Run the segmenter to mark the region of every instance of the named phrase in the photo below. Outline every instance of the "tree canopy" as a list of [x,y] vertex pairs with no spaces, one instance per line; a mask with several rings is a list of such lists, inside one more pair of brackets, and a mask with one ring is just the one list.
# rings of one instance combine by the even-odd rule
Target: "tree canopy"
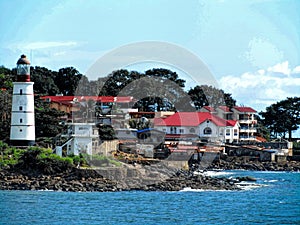
[[200,85],[202,86],[197,85],[189,90],[188,93],[192,100],[194,105],[197,110],[201,109],[204,106],[210,106],[214,108],[216,108],[219,106],[223,106],[225,105],[231,108],[236,105],[236,100],[233,99],[229,93],[226,93],[222,90],[211,86],[205,85]]
[[298,130],[300,123],[300,97],[294,97],[292,98],[288,98],[271,105],[271,106],[267,107],[265,112],[261,112],[260,115],[263,117],[262,124],[268,128],[273,136],[278,137],[279,136],[285,138],[287,133],[290,140],[292,137],[292,131]]

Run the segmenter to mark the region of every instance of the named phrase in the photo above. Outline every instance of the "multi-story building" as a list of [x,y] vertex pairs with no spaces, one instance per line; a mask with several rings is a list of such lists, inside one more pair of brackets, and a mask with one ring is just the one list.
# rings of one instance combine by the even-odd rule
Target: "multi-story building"
[[256,134],[257,130],[256,127],[257,121],[255,117],[256,111],[250,107],[238,106],[234,106],[231,110],[229,107],[225,106],[221,106],[216,109],[217,113],[218,116],[224,119],[229,120],[236,120],[238,121],[240,126],[239,129],[239,141],[242,142],[255,142],[256,140]]
[[177,135],[178,137],[182,136],[195,135],[201,139],[205,139],[212,142],[237,142],[239,137],[239,125],[237,121],[231,120],[225,120],[211,113],[207,112],[178,112],[164,119],[156,119],[154,125],[155,128],[166,133],[166,137],[171,136]]
[[254,142],[256,141],[256,137],[257,129],[256,127],[257,121],[255,117],[256,111],[250,107],[240,107],[236,106],[232,108],[233,115],[233,119],[238,120],[240,125],[240,141],[245,142]]

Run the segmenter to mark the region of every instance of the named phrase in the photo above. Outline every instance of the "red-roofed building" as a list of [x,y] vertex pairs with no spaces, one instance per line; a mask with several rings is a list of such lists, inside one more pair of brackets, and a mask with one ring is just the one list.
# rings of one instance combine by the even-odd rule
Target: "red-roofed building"
[[256,142],[257,141],[256,136],[257,129],[256,128],[257,121],[255,116],[257,112],[257,111],[250,107],[244,107],[234,106],[232,109],[233,115],[233,119],[238,120],[240,124],[240,141],[252,142]]
[[202,139],[206,139],[210,141],[233,142],[238,140],[239,136],[238,127],[239,125],[237,121],[227,121],[213,114],[206,112],[178,112],[164,119],[155,119],[154,124],[155,128],[164,132],[168,135],[181,135],[194,134],[198,135]]
[[133,97],[121,96],[116,97],[110,96],[44,96],[40,98],[50,103],[50,107],[67,113],[71,113],[79,110],[79,105],[77,104],[84,104],[89,101],[91,100],[98,103],[101,103],[102,107],[104,105],[118,104],[119,108],[126,111],[129,108],[131,108],[131,104],[135,101]]
[[234,106],[233,109],[233,111],[236,110],[239,112],[250,113],[256,113],[257,111],[250,107],[243,107],[239,106],[241,107],[237,106]]
[[255,136],[257,131],[256,127],[257,121],[255,117],[257,111],[250,107],[238,106],[234,106],[234,107],[230,109],[229,107],[225,106],[220,106],[215,110],[219,113],[217,115],[222,118],[228,120],[235,120],[239,121],[240,126],[239,133],[240,138],[239,141],[250,142],[255,142],[257,141]]
[[232,116],[233,112],[232,112],[229,107],[225,106],[220,106],[215,110],[217,111],[217,115],[222,118],[228,120],[232,120],[233,118],[233,114]]
[[215,109],[213,107],[209,106],[203,106],[200,110],[200,112],[206,112],[213,113],[217,113]]

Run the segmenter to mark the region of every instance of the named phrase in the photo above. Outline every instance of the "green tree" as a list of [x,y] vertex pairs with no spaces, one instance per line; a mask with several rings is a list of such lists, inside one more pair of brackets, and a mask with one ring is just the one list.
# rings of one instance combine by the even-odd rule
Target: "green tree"
[[264,138],[268,141],[270,141],[271,136],[270,131],[266,126],[265,128],[263,121],[260,117],[261,116],[255,115],[255,119],[257,120],[256,130],[257,128],[257,136],[263,137]]
[[49,107],[48,103],[47,103],[42,100],[36,97],[35,102],[35,118],[36,136],[37,138],[42,137],[54,137],[62,131],[63,127],[63,126],[60,122],[62,121],[61,117],[65,115],[64,112],[59,111],[55,109]]
[[99,136],[101,140],[111,140],[116,139],[116,137],[113,127],[109,125],[100,125],[99,128]]
[[63,94],[64,95],[68,95],[70,96],[75,95],[78,84],[82,76],[74,67],[68,67],[60,69],[59,70],[54,80],[59,90],[59,92]]
[[6,142],[7,144],[9,141],[10,128],[11,120],[11,110],[12,98],[11,91],[10,91],[3,89],[4,90],[0,90],[0,139]]
[[189,101],[186,99],[187,95],[184,91],[185,81],[179,78],[178,74],[167,69],[157,68],[159,69],[154,69],[148,70],[144,73],[140,73],[136,71],[118,70],[109,75],[104,85],[98,95],[115,96],[132,96],[139,101],[132,107],[137,108],[141,111],[159,111],[174,110],[179,107],[182,111],[184,108],[189,109],[188,105]]
[[148,70],[145,73],[146,76],[152,77],[156,77],[161,78],[166,80],[167,79],[174,82],[180,87],[184,88],[185,87],[185,83],[186,81],[182,79],[180,79],[177,73],[167,69],[161,68],[156,68]]
[[294,97],[292,98],[288,98],[271,105],[271,106],[267,107],[265,112],[259,112],[263,119],[262,121],[264,126],[266,126],[274,137],[280,136],[285,138],[287,133],[290,140],[292,139],[292,131],[298,130],[300,123],[300,97]]
[[35,94],[48,95],[54,95],[59,94],[60,91],[58,87],[55,83],[55,77],[57,76],[57,72],[51,71],[44,67],[40,67],[36,66],[37,67],[31,67],[31,81],[35,82],[34,83],[34,90]]
[[235,106],[236,102],[231,96],[231,94],[227,93],[226,93],[222,90],[211,86],[205,85],[200,85],[202,86],[197,85],[189,90],[188,93],[194,105],[197,110],[201,109],[204,106],[210,106],[216,108],[219,106],[221,106],[225,105],[231,108],[231,107]]
[[11,70],[7,68],[3,67],[5,66],[0,66],[0,89],[3,90],[12,90],[13,86],[13,77],[12,73],[13,74]]
[[[105,83],[101,89],[99,93],[99,96],[118,96],[120,91],[123,89],[131,82],[136,78],[134,74],[136,73],[132,73],[127,70],[123,69],[120,70],[114,71],[110,74],[107,77]],[[136,74],[140,75],[139,73]]]

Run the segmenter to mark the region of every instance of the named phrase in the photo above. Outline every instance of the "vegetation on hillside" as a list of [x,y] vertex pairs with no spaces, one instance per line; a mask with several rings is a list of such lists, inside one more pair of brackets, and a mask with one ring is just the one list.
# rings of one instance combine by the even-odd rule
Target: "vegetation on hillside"
[[[110,73],[107,77],[92,81],[72,67],[68,67],[53,71],[46,68],[37,66],[31,68],[31,79],[34,83],[36,119],[36,135],[39,140],[43,140],[42,146],[51,146],[49,139],[54,137],[61,132],[62,128],[60,123],[61,119],[64,114],[54,109],[50,109],[48,104],[39,99],[40,96],[61,94],[66,95],[89,95],[122,96],[132,96],[138,100],[132,107],[137,108],[141,111],[191,111],[198,110],[203,106],[208,105],[215,107],[222,105],[226,105],[231,108],[236,105],[236,100],[232,98],[231,94],[211,86],[203,85],[198,85],[192,88],[188,91],[184,90],[185,84],[185,80],[181,79],[176,72],[166,69],[158,68],[148,70],[144,72],[130,71],[122,69]],[[266,108],[266,112],[261,112],[258,126],[259,135],[267,139],[271,137],[284,137],[288,134],[292,139],[292,131],[298,129],[300,117],[299,112],[299,97],[295,97],[283,100]],[[11,103],[13,82],[16,78],[16,69],[11,70],[2,66],[0,69],[0,139],[7,143],[9,142]],[[101,127],[100,132],[111,132],[110,127]],[[93,114],[97,113],[97,109],[93,112],[87,112],[87,118]],[[86,110],[82,104],[80,113]]]
[[5,168],[9,168],[14,170],[23,171],[29,171],[34,173],[51,174],[63,172],[75,167],[97,167],[110,165],[119,166],[122,164],[109,157],[104,156],[100,155],[90,155],[80,154],[79,156],[71,155],[65,157],[61,157],[53,153],[53,150],[48,148],[32,147],[25,149],[20,149],[15,147],[11,147],[7,144],[1,141],[0,142],[0,169]]

